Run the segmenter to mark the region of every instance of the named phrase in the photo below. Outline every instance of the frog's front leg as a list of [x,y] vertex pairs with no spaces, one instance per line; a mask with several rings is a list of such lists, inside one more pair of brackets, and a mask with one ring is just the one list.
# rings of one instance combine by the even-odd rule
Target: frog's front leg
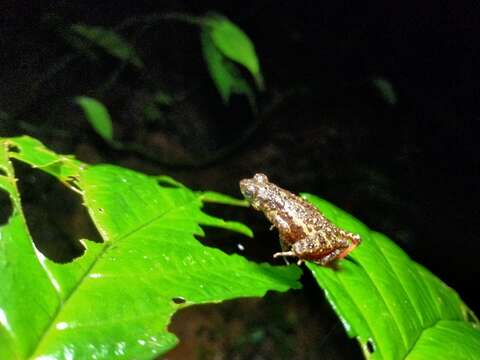
[[[311,239],[307,238],[302,238],[294,243],[290,251],[284,251],[273,254],[273,257],[276,258],[281,256],[285,257],[290,256],[298,257],[297,265],[301,265],[307,257],[304,255],[311,254],[314,250],[314,246],[312,243]],[[284,248],[282,245],[282,251]]]
[[272,230],[276,227],[278,229],[280,236],[283,236],[281,235],[287,233],[290,231],[290,227],[288,221],[284,219],[282,215],[278,213],[273,213],[268,216],[269,220],[272,224],[269,229]]
[[[283,252],[278,252],[273,254],[273,257],[276,258],[282,256],[282,257],[293,256],[299,256],[293,251],[281,251]],[[300,264],[304,261],[300,259],[297,261],[297,265],[302,265]]]
[[322,265],[326,265],[340,256],[346,249],[342,247],[335,249],[328,253],[321,251],[320,244],[314,240],[310,238],[306,237],[295,242],[292,247],[290,251],[284,251],[277,253],[273,255],[275,258],[281,256],[293,256],[298,257],[297,265],[301,265],[305,260],[309,260]]

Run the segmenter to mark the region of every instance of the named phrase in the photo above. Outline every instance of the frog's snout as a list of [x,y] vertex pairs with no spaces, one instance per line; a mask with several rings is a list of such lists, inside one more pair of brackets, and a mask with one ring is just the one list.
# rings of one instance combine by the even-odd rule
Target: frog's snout
[[255,188],[248,179],[244,179],[240,181],[240,190],[242,194],[247,200],[252,200],[255,195]]

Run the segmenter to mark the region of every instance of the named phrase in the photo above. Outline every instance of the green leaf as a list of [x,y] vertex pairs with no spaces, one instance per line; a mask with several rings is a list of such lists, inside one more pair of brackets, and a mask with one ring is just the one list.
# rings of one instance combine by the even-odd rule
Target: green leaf
[[398,98],[393,86],[390,81],[384,78],[378,77],[379,78],[374,78],[372,81],[374,85],[377,89],[382,97],[385,101],[386,102],[391,105],[395,105],[398,101]]
[[[0,139],[0,188],[9,194],[14,210],[7,223],[0,230],[0,359],[69,359],[148,359],[163,354],[174,346],[178,339],[166,329],[171,317],[179,308],[196,304],[216,302],[246,296],[263,296],[267,290],[285,291],[291,288],[299,288],[300,269],[295,266],[274,266],[250,262],[238,255],[228,255],[217,249],[203,246],[195,237],[205,235],[200,225],[213,226],[245,232],[237,223],[223,220],[203,212],[200,196],[184,186],[160,186],[159,179],[123,168],[107,165],[89,166],[68,156],[59,155],[47,149],[37,140],[28,137]],[[101,244],[82,239],[85,250],[83,255],[67,264],[56,263],[44,257],[33,245],[22,210],[11,158],[15,158],[59,178],[81,194],[81,198],[103,239]]]
[[[361,245],[350,254],[348,258],[339,262],[339,270],[319,266],[313,263],[307,265],[324,291],[328,300],[340,318],[350,337],[356,337],[362,347],[367,359],[406,359],[430,359],[439,358],[471,359],[471,354],[479,354],[480,329],[474,315],[462,301],[456,292],[423,267],[410,259],[405,252],[384,235],[370,230],[363,224],[348,214],[322,199],[306,193],[304,196],[324,213],[326,217],[345,230],[360,234],[362,241]],[[448,336],[448,346],[457,349],[454,357],[444,356],[443,350],[447,345],[436,347],[431,345],[442,341]],[[468,322],[470,318],[474,319],[472,323]],[[373,347],[373,354],[368,350]]]
[[246,67],[254,78],[259,89],[263,89],[263,78],[261,73],[258,59],[256,55],[255,49],[253,44],[246,34],[237,26],[224,16],[216,15],[207,15],[204,20],[204,31],[207,32],[215,46],[222,55]]
[[456,321],[441,320],[431,327],[423,331],[415,346],[405,359],[410,360],[417,360],[426,359],[433,360],[458,359],[475,360],[479,358],[480,352],[480,345],[479,328],[473,324],[464,322]]
[[248,207],[250,206],[250,203],[246,200],[245,199],[241,200],[227,195],[216,192],[210,191],[206,191],[208,192],[203,192],[199,193],[201,199],[205,202],[209,202],[228,205]]
[[163,90],[157,90],[155,94],[154,95],[154,101],[160,105],[165,106],[170,106],[173,104],[174,100],[174,98],[170,94]]
[[247,81],[242,77],[234,64],[225,59],[215,46],[212,41],[209,34],[205,31],[202,31],[201,35],[201,39],[203,54],[210,74],[221,96],[224,103],[228,104],[230,97],[232,93],[237,93],[246,95],[253,109],[254,107],[254,93]]
[[154,177],[160,184],[160,185],[176,187],[184,187],[184,185],[178,181],[167,175],[161,175],[157,176],[154,176]]
[[100,27],[76,24],[71,26],[73,32],[85,38],[106,51],[111,55],[120,59],[131,63],[135,66],[140,69],[144,67],[143,63],[132,46],[117,33],[111,30]]
[[108,111],[106,107],[100,102],[96,99],[84,96],[80,96],[75,98],[75,102],[82,108],[87,119],[90,123],[96,132],[106,140],[110,142],[113,141],[113,130],[112,121]]

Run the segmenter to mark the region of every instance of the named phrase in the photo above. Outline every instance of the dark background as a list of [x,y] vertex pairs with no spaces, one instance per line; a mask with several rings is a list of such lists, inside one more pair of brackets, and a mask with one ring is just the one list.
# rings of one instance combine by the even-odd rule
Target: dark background
[[[1,3],[0,40],[0,136],[30,134],[58,152],[72,153],[88,163],[109,162],[154,174],[167,173],[193,188],[216,190],[239,196],[238,180],[259,171],[267,173],[272,181],[295,192],[305,191],[320,195],[352,213],[372,228],[387,234],[411,255],[458,291],[470,307],[478,313],[479,241],[479,160],[478,124],[480,3],[460,1],[442,5],[436,1],[367,3],[352,2],[222,1],[106,2],[37,2],[8,0]],[[212,358],[213,354],[227,358],[316,358],[320,352],[327,358],[359,358],[355,343],[346,339],[341,328],[310,277],[305,274],[305,291],[269,295],[264,299],[230,301],[219,306],[190,308],[176,315],[172,327],[183,341],[170,358]],[[201,51],[197,28],[179,22],[158,23],[139,37],[134,45],[147,67],[140,72],[105,54],[93,62],[77,54],[62,36],[70,24],[77,23],[120,28],[125,21],[142,15],[177,12],[201,15],[212,9],[227,16],[250,36],[256,47],[266,83],[266,91],[258,96],[258,114],[253,114],[242,96],[234,97],[229,106],[224,106],[207,72]],[[62,237],[78,238],[79,234],[91,233],[82,214],[64,192],[40,174],[31,171],[24,179],[24,202],[38,247]],[[258,213],[237,209],[211,208],[223,216],[240,219],[254,227],[256,238],[253,243],[209,230],[207,243],[229,252],[236,251],[236,241],[242,241],[245,256],[258,261],[271,261],[271,253],[279,250],[275,233],[268,232],[268,224]],[[71,99],[78,94],[98,97],[111,110],[117,139],[131,147],[118,151],[105,144],[90,128]],[[166,91],[176,99],[157,122],[145,122],[142,110],[158,88]],[[380,78],[390,81],[398,100],[391,105],[372,81]],[[130,40],[138,27],[131,27],[119,32]],[[56,215],[55,208],[71,206],[71,211]],[[78,230],[68,235],[58,228]]]

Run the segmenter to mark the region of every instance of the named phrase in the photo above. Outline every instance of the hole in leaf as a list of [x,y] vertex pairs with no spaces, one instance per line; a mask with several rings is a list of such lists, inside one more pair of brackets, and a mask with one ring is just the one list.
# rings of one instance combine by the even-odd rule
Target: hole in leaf
[[8,150],[9,152],[20,153],[20,149],[17,145],[11,144],[8,145]]
[[15,167],[19,181],[19,187],[22,198],[22,205],[30,232],[37,249],[49,259],[61,263],[69,262],[83,254],[84,248],[79,239],[86,239],[101,242],[101,238],[93,224],[78,194],[70,190],[55,178],[38,170],[18,162]]
[[245,240],[245,236],[224,229],[205,226],[201,226],[206,236],[196,236],[196,239],[201,243],[206,246],[219,249],[227,254],[240,253],[244,256],[246,252],[245,249],[246,247],[240,244],[240,242],[244,242],[249,240]]
[[0,191],[0,225],[3,225],[7,223],[13,211],[13,207],[11,199],[8,193],[4,191]]
[[0,167],[0,175],[7,176],[7,173],[5,169],[1,166]]
[[279,259],[275,260],[272,255],[277,251],[281,251],[279,242],[278,231],[269,231],[270,223],[262,216],[260,216],[252,211],[245,211],[246,208],[226,206],[221,204],[205,203],[202,210],[209,215],[218,217],[227,220],[234,220],[248,225],[254,231],[255,237],[251,238],[239,233],[224,229],[206,226],[202,226],[205,233],[205,237],[196,237],[202,244],[209,247],[217,248],[228,254],[236,253],[240,254],[250,260],[257,262],[266,262],[283,264],[283,260]]
[[368,341],[366,343],[366,348],[369,353],[372,354],[374,353],[375,349],[374,343],[372,339],[368,339]]
[[[196,237],[203,245],[220,249],[227,254],[238,253],[242,252],[245,256],[245,250],[241,251],[238,244],[243,244],[243,248],[245,249],[247,243],[250,239],[241,234],[220,228],[207,226],[202,226],[205,233],[205,237]],[[238,209],[220,204],[210,203],[205,203],[202,210],[209,215],[219,217],[225,219],[239,219],[236,215]]]
[[186,299],[180,296],[178,297],[176,297],[172,298],[172,301],[176,304],[184,304],[186,301]]

